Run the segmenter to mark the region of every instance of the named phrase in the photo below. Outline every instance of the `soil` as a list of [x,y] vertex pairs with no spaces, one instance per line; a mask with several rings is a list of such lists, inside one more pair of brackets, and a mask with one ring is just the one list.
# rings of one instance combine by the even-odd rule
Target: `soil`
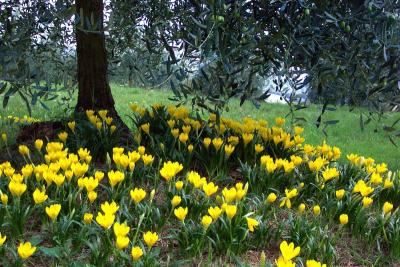
[[17,136],[16,140],[17,144],[28,143],[33,143],[35,139],[50,140],[55,139],[57,134],[63,127],[62,123],[59,121],[49,121],[47,122],[37,122],[30,125],[24,126],[21,129]]

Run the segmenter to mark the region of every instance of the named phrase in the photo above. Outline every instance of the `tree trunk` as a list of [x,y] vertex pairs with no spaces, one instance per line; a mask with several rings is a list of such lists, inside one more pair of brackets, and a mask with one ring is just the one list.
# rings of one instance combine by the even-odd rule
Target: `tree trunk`
[[127,67],[129,68],[128,79],[128,86],[131,87],[133,86],[133,82],[132,78],[133,74],[133,67],[134,66],[130,65]]
[[76,0],[76,10],[80,18],[76,31],[77,53],[77,74],[79,91],[77,104],[75,108],[76,113],[89,109],[97,110],[102,109],[107,109],[113,115],[117,116],[114,105],[114,101],[108,81],[107,74],[107,58],[105,44],[105,36],[103,30],[103,11],[104,5],[102,0]]
[[[104,6],[102,0],[75,0],[77,12],[80,19],[76,29],[77,55],[77,75],[79,92],[78,93],[78,101],[74,112],[81,112],[90,109],[96,110],[105,109],[109,111],[108,114],[113,117],[116,124],[120,129],[122,133],[121,137],[128,142],[131,138],[129,129],[116,112],[112,95],[107,76],[107,57],[105,45],[105,38],[103,30],[103,10]],[[24,126],[17,137],[17,143],[31,142],[37,138],[44,139],[55,139],[56,135],[63,127],[61,121],[51,121],[49,122],[39,122],[28,126]],[[11,31],[11,21],[8,21],[4,35]],[[7,9],[6,12],[11,13],[12,9]]]

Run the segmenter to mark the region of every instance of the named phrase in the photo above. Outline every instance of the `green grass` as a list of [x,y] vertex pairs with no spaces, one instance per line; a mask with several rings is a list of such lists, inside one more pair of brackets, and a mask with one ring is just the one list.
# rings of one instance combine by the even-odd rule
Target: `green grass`
[[[382,128],[382,124],[378,126],[378,132],[373,131],[378,124],[372,122],[362,131],[360,127],[360,113],[364,110],[360,108],[349,111],[349,107],[338,107],[336,111],[329,111],[323,116],[323,120],[340,120],[338,124],[331,125],[326,129],[327,137],[322,130],[315,127],[315,122],[318,116],[320,107],[315,104],[308,108],[295,113],[297,117],[303,117],[308,121],[302,124],[305,128],[304,135],[306,142],[315,145],[320,144],[324,139],[331,145],[337,146],[342,150],[343,156],[350,153],[356,153],[367,157],[369,156],[374,158],[379,162],[386,162],[393,169],[400,169],[400,150],[391,143]],[[128,122],[127,115],[131,114],[128,104],[131,102],[135,102],[143,106],[149,106],[154,103],[160,103],[169,104],[174,103],[167,99],[172,96],[172,92],[165,90],[156,90],[132,88],[124,87],[116,85],[112,85],[112,89],[116,104],[116,108],[122,118]],[[268,121],[272,124],[275,117],[280,116],[285,117],[289,111],[287,105],[263,103],[259,109],[255,108],[252,104],[247,102],[241,107],[238,100],[234,100],[229,103],[229,111],[223,113],[223,116],[238,119],[248,116],[257,119],[264,119]],[[32,107],[32,116],[39,119],[44,120],[61,117],[65,115],[65,113],[56,102],[47,103],[51,111],[48,111],[39,106]],[[10,98],[8,106],[4,109],[0,108],[0,116],[9,115],[22,116],[27,114],[26,108],[23,102],[18,97]],[[388,125],[400,117],[400,113],[390,113],[385,117],[381,123]]]

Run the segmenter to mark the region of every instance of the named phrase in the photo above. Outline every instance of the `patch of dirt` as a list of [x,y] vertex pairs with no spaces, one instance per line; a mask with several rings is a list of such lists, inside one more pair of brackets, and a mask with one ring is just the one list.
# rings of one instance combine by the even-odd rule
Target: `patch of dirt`
[[24,126],[21,129],[17,136],[16,140],[17,144],[26,143],[30,143],[37,139],[49,140],[57,138],[56,137],[57,132],[61,130],[63,127],[62,123],[59,121],[50,121],[48,122],[37,122],[30,125]]
[[338,263],[337,261],[336,266],[351,267],[374,266],[385,266],[400,267],[400,262],[392,260],[387,256],[389,252],[385,251],[379,252],[373,244],[368,244],[364,241],[351,236],[347,233],[343,233],[343,234],[339,243],[338,241],[335,247]]
[[19,170],[19,169],[23,167],[26,163],[24,159],[19,153],[18,149],[18,145],[12,145],[7,148],[9,149],[4,148],[4,149],[0,151],[0,164],[7,161],[11,163],[13,167]]

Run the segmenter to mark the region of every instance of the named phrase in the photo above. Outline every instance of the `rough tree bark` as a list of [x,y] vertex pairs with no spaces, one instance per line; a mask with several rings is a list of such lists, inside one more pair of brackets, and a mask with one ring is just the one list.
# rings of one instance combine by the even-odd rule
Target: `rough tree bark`
[[75,108],[75,113],[90,109],[97,110],[104,109],[108,110],[108,114],[114,118],[114,120],[123,132],[126,139],[131,135],[129,129],[119,116],[115,108],[114,101],[109,84],[107,73],[107,69],[108,65],[103,22],[104,22],[104,5],[103,0],[75,0],[76,10],[80,17],[79,25],[76,28],[77,56],[77,61],[78,97],[77,104]]
[[[104,5],[102,0],[75,0],[76,10],[80,17],[80,22],[76,29],[77,55],[77,75],[79,92],[77,104],[75,108],[75,112],[81,112],[90,109],[96,110],[105,109],[109,111],[109,115],[113,117],[115,122],[120,126],[126,140],[129,138],[129,129],[119,116],[114,107],[114,101],[109,84],[107,76],[107,56],[105,44],[105,38],[103,30],[103,15]],[[54,138],[58,130],[62,129],[62,124],[58,121],[40,122],[22,128],[17,138],[18,143],[28,142],[34,138]]]
[[103,30],[103,11],[104,5],[102,0],[76,0],[76,10],[80,17],[80,21],[76,29],[77,55],[77,75],[79,91],[77,104],[75,108],[75,112],[81,112],[88,109],[106,109],[114,115],[117,115],[114,105],[114,101],[109,84],[107,76],[107,59],[105,43],[105,38]]

